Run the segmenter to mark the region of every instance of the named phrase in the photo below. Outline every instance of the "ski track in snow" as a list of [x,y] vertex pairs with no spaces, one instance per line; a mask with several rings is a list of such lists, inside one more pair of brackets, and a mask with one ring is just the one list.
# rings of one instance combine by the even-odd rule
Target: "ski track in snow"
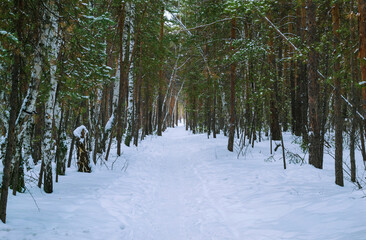
[[[194,135],[185,131],[182,126],[165,132],[163,137],[150,136],[137,147],[123,147],[124,154],[117,159],[116,155],[112,155],[108,163],[110,169],[114,160],[113,171],[100,167],[95,167],[92,174],[78,173],[74,170],[69,171],[66,177],[60,176],[60,183],[55,184],[55,192],[48,196],[34,187],[31,191],[41,210],[37,210],[30,194],[22,194],[9,198],[8,223],[0,226],[0,239],[46,239],[177,240],[227,240],[320,239],[357,240],[366,239],[366,205],[363,191],[354,191],[354,186],[346,181],[346,186],[341,188],[334,185],[333,160],[326,158],[325,169],[321,171],[309,166],[289,165],[287,170],[282,170],[282,159],[272,163],[263,161],[268,157],[268,141],[258,144],[254,150],[249,149],[246,157],[237,158],[235,153],[231,153],[226,150],[227,137],[219,135],[217,139],[209,139],[203,134]],[[275,158],[279,159],[282,151],[277,151]]]

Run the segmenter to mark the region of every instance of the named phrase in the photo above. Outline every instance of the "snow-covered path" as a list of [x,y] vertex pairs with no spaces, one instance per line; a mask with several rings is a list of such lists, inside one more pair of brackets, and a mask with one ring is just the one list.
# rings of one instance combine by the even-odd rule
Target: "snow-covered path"
[[[206,135],[193,135],[180,127],[166,131],[163,137],[152,136],[143,141],[138,148],[124,148],[124,154],[118,158],[113,154],[108,163],[109,171],[104,165],[95,167],[92,174],[82,174],[72,170],[55,185],[55,193],[46,196],[35,187],[30,190],[40,209],[38,212],[30,193],[9,198],[8,224],[4,225],[0,224],[0,239],[44,239],[173,240],[216,240],[333,239],[348,239],[359,240],[366,238],[366,202],[363,191],[355,191],[353,185],[347,182],[344,188],[334,186],[333,161],[326,157],[325,170],[317,170],[310,166],[289,165],[287,170],[283,171],[280,159],[281,150],[274,154],[275,162],[264,161],[268,156],[268,142],[259,143],[254,150],[248,149],[246,157],[237,158],[235,153],[231,153],[226,150],[227,138],[219,135],[217,139],[207,139]],[[294,150],[299,148],[292,144],[288,135],[288,148]]]
[[[179,239],[239,239],[237,233],[228,220],[227,212],[220,205],[217,198],[210,192],[208,183],[214,181],[203,171],[208,170],[204,157],[213,157],[214,153],[211,144],[201,145],[196,141],[203,137],[191,135],[189,140],[185,135],[183,127],[177,130],[172,130],[163,138],[154,140],[160,148],[156,148],[156,144],[144,146],[143,156],[135,156],[142,162],[130,167],[128,176],[121,177],[121,181],[108,188],[101,200],[102,204],[110,214],[115,215],[126,227],[126,239],[158,239],[162,240]],[[239,210],[233,207],[234,213]],[[126,207],[131,209],[126,211]]]

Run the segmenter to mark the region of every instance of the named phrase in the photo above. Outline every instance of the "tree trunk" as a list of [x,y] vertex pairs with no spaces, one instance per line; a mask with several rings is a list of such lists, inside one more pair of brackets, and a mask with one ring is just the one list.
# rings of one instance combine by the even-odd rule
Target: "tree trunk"
[[360,60],[361,76],[361,82],[360,84],[362,88],[362,102],[364,113],[363,113],[365,118],[366,116],[366,60],[365,62],[366,54],[366,0],[358,0],[359,23],[359,39],[360,43],[359,56]]
[[319,114],[319,85],[317,69],[318,63],[318,54],[316,50],[314,45],[317,41],[316,10],[316,5],[312,0],[308,0],[307,3],[308,29],[308,45],[309,49],[308,58],[308,63],[307,68],[309,85],[308,90],[309,116],[309,163],[317,168],[322,169],[323,165],[321,155],[322,155],[321,151],[320,130],[319,121],[320,123]]
[[[162,85],[164,80],[163,71],[163,57],[162,55],[160,61],[159,78],[159,84],[158,93],[157,116],[157,134],[158,136],[162,136],[162,120],[163,115],[162,108],[162,100],[163,102],[162,95]],[[159,38],[161,55],[163,51],[164,26],[164,8],[163,6],[161,10],[160,27],[160,36]]]
[[[44,191],[47,193],[53,193],[52,161],[54,156],[54,149],[55,145],[54,140],[52,136],[52,129],[54,114],[54,108],[56,100],[56,94],[57,86],[58,82],[56,78],[57,61],[59,49],[58,38],[58,24],[55,15],[49,11],[45,11],[45,20],[49,21],[44,30],[48,35],[48,40],[45,46],[50,46],[49,58],[48,60],[50,64],[50,86],[49,95],[46,103],[45,110],[45,131],[43,145],[43,160],[45,164],[44,175]],[[49,4],[49,8],[56,12],[57,12],[55,4]]]
[[123,3],[122,6],[121,11],[121,15],[119,21],[119,39],[120,43],[119,54],[120,73],[119,80],[119,85],[118,100],[116,112],[116,128],[117,150],[117,155],[120,156],[121,154],[121,148],[123,129],[123,116],[125,97],[125,91],[124,87],[125,83],[125,71],[124,54],[123,56],[124,48],[124,43],[123,39],[125,20],[126,16],[125,9],[125,3]]
[[134,145],[137,146],[138,146],[139,133],[141,122],[141,102],[142,74],[142,42],[141,40],[139,46],[140,50],[139,57],[140,57],[139,62],[139,71],[137,79],[136,90],[137,90],[136,95],[136,108],[135,113],[136,111],[135,118],[135,124],[134,141]]
[[42,159],[42,147],[43,137],[44,117],[44,105],[43,103],[39,103],[36,108],[36,112],[34,126],[32,137],[32,157],[35,165],[39,162],[38,161]]
[[[351,98],[352,106],[353,104],[352,111],[352,123],[350,135],[350,154],[351,176],[351,180],[352,182],[356,182],[356,170],[355,149],[355,142],[358,118],[356,105],[358,97],[357,96],[356,90],[355,88],[358,74],[357,73],[357,66],[356,68],[357,60],[357,56],[354,52],[354,49],[350,49],[350,56],[351,76],[352,82],[351,93],[352,97]],[[350,25],[351,33],[350,40],[352,43],[356,42],[356,36],[355,31],[357,26],[356,21],[352,18],[350,18]],[[354,1],[352,0],[350,4],[351,12],[352,12],[354,5]],[[363,137],[362,134],[361,137]]]
[[268,42],[269,47],[268,60],[270,68],[269,78],[271,79],[270,86],[271,91],[270,94],[270,129],[272,140],[280,140],[281,138],[281,129],[279,123],[278,96],[278,88],[276,72],[276,64],[275,59],[274,46],[273,31],[270,31],[269,34],[269,44]]
[[340,186],[344,186],[343,179],[343,135],[342,137],[343,129],[342,104],[341,93],[341,80],[339,76],[340,66],[340,59],[337,58],[338,54],[337,47],[339,46],[340,38],[338,31],[340,26],[339,4],[335,3],[332,7],[333,31],[333,42],[335,62],[334,65],[334,70],[335,78],[334,76],[335,96],[334,102],[335,120],[335,183]]
[[[229,133],[228,146],[228,150],[232,152],[233,150],[234,141],[235,133],[235,89],[236,71],[236,67],[235,63],[231,63],[230,80],[230,93],[231,91],[230,100],[230,118]],[[231,40],[230,49],[232,55],[234,51],[233,42],[236,37],[236,20],[234,17],[231,21]]]
[[89,156],[88,143],[88,132],[85,126],[81,126],[74,130],[74,135],[76,138],[77,158],[78,172],[86,172],[90,173],[91,172]]
[[[4,162],[3,174],[1,187],[0,210],[0,218],[3,223],[6,223],[6,214],[8,195],[8,189],[10,184],[11,162],[14,154],[15,146],[15,128],[16,116],[18,107],[16,101],[10,101],[10,115],[8,123],[8,134],[6,150]],[[12,86],[11,90],[10,99],[17,99],[18,87],[19,76],[20,54],[14,54],[14,63],[12,73]]]
[[[75,143],[75,137],[73,134],[72,139],[70,146],[68,161],[67,168],[70,168],[71,166],[72,157]],[[78,128],[77,127],[79,124],[80,119],[80,115],[78,114],[74,127],[74,128]]]

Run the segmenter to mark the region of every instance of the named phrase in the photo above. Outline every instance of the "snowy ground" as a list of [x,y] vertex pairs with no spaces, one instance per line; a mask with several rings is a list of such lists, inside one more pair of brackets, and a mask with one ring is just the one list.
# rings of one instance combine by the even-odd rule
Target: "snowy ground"
[[[60,177],[60,182],[55,184],[55,192],[49,196],[33,186],[28,192],[9,199],[8,221],[6,225],[0,223],[0,239],[18,240],[23,239],[50,239],[167,240],[233,240],[320,239],[348,239],[357,240],[366,239],[366,200],[364,192],[355,189],[354,185],[346,181],[344,189],[334,184],[333,161],[329,156],[325,160],[325,170],[318,170],[310,166],[289,164],[287,170],[283,170],[280,149],[276,152],[272,161],[263,161],[269,157],[269,141],[257,144],[254,150],[249,148],[245,157],[237,158],[237,153],[231,153],[226,150],[227,138],[219,135],[217,139],[207,139],[207,135],[193,135],[180,127],[166,131],[163,137],[150,137],[142,142],[139,147],[124,148],[123,156],[117,158],[113,153],[107,165],[95,166],[92,174],[77,173],[75,168],[67,171],[67,176]],[[298,149],[298,145],[291,145],[291,136],[286,136],[286,146],[290,149]]]

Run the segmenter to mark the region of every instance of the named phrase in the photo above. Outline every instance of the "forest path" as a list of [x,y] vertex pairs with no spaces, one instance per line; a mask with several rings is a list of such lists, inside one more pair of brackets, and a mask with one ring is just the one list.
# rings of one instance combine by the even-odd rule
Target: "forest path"
[[[73,239],[86,240],[259,240],[295,239],[300,240],[310,239],[357,240],[365,239],[366,202],[362,191],[356,191],[353,185],[346,180],[344,189],[334,185],[334,160],[329,157],[325,158],[324,170],[318,170],[309,165],[289,164],[287,169],[283,170],[280,149],[270,158],[268,141],[257,143],[255,148],[246,148],[246,156],[238,159],[236,153],[227,152],[227,137],[220,135],[215,139],[207,139],[207,135],[187,133],[183,126],[165,131],[162,137],[149,136],[136,147],[123,147],[123,154],[117,158],[115,147],[111,151],[110,161],[104,163],[98,162],[90,174],[77,172],[76,163],[54,186],[54,193],[46,194],[39,190],[34,183],[27,183],[29,191],[9,199],[7,225],[0,224],[0,240],[34,239],[65,240]],[[286,148],[301,155],[298,145],[292,143],[293,139],[289,134],[285,134]]]
[[[248,148],[246,157],[237,159],[237,154],[226,151],[227,138],[221,135],[216,139],[207,139],[207,135],[187,133],[183,126],[165,131],[162,137],[153,136],[142,142],[137,151],[126,153],[125,160],[130,163],[126,173],[101,194],[100,204],[124,226],[123,239],[136,240],[222,240],[307,239],[351,239],[364,239],[362,232],[366,230],[353,216],[363,217],[359,212],[361,208],[354,208],[355,201],[344,201],[350,198],[350,193],[334,185],[333,170],[317,170],[310,166],[290,165],[285,172],[282,166],[282,151],[277,151],[274,156],[275,162],[263,161],[269,157],[268,140],[258,144],[255,149]],[[297,145],[287,144],[288,149],[299,150]],[[359,198],[356,203],[366,207],[365,202]],[[286,143],[292,142],[289,135]],[[310,223],[313,227],[305,227]],[[361,210],[366,214],[366,209]]]
[[[227,213],[241,211],[235,206],[225,210],[220,204],[220,199],[212,193],[213,189],[207,184],[213,181],[210,177],[218,175],[212,173],[207,175],[207,167],[206,158],[215,158],[215,145],[205,143],[206,139],[199,135],[192,135],[186,132],[182,126],[165,132],[163,137],[158,137],[153,140],[153,144],[143,145],[136,155],[132,157],[136,160],[127,170],[128,174],[117,181],[102,194],[101,204],[110,214],[115,216],[120,222],[126,225],[125,239],[177,240],[202,239],[239,239],[237,233],[228,220]],[[230,186],[219,186],[227,189]]]

